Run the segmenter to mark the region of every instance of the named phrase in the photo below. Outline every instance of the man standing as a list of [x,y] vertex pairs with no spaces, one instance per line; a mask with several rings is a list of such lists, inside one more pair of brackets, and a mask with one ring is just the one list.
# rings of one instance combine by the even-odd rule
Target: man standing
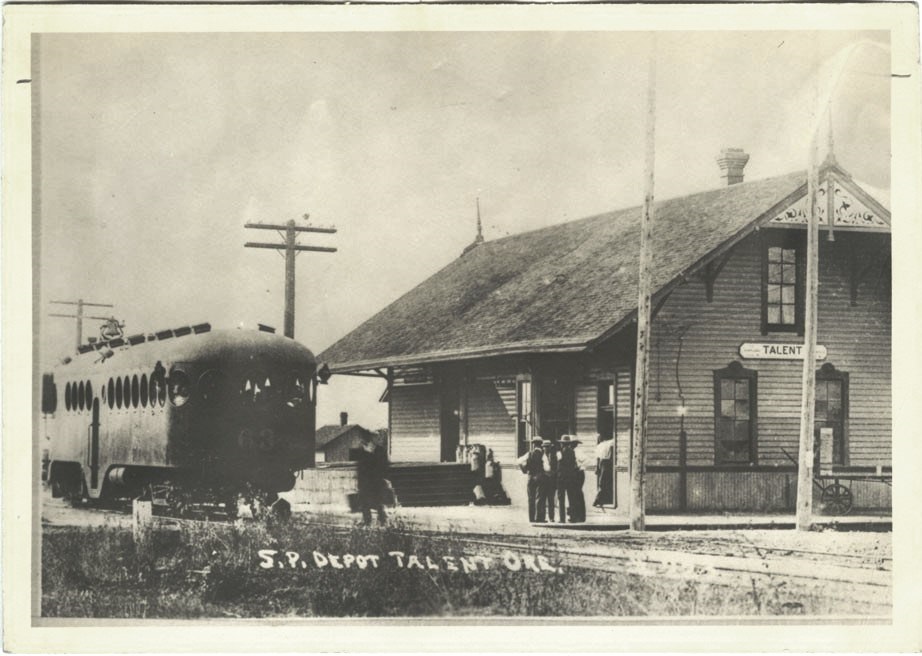
[[560,522],[565,523],[568,514],[570,523],[585,521],[585,502],[582,489],[585,476],[577,461],[575,453],[575,447],[580,444],[579,440],[565,434],[560,440],[561,452],[558,465],[557,494],[560,511]]
[[367,525],[371,523],[371,510],[376,509],[379,524],[385,524],[387,516],[384,507],[383,499],[386,486],[385,477],[389,463],[387,456],[383,449],[375,443],[372,433],[365,433],[362,438],[362,442],[357,461],[357,474],[358,496],[363,518],[363,524]]
[[519,458],[518,463],[522,472],[527,475],[528,516],[530,523],[545,523],[545,508],[544,483],[545,479],[544,468],[544,453],[541,447],[542,440],[539,436],[531,440],[531,451]]
[[[558,453],[557,442],[550,440],[544,440],[542,446],[544,453],[544,470],[543,493],[547,509],[548,518],[550,522],[555,522],[555,498],[557,482],[558,464]],[[561,507],[561,521],[565,521],[564,509]]]

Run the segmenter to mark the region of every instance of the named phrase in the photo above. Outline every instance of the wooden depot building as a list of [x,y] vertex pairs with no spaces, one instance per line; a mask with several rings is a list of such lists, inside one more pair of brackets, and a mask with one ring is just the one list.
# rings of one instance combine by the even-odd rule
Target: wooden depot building
[[[578,435],[590,462],[596,441],[614,438],[615,505],[627,504],[636,319],[640,208],[634,207],[485,242],[480,234],[462,255],[331,346],[321,356],[336,374],[376,374],[386,377],[391,459],[396,462],[454,462],[460,445],[483,444],[505,465],[504,485],[514,500],[523,504],[524,480],[512,466],[532,436]],[[804,309],[806,173],[800,172],[743,183],[746,153],[726,148],[718,159],[724,183],[720,188],[656,203],[653,233],[653,290],[647,449],[647,509],[654,511],[771,511],[794,510],[801,393]],[[891,463],[891,261],[890,212],[829,157],[821,169],[817,208],[820,221],[816,430],[821,470],[828,472],[890,472]],[[890,508],[890,487],[872,479],[851,484],[855,508]],[[586,499],[594,498],[595,476],[586,476]]]

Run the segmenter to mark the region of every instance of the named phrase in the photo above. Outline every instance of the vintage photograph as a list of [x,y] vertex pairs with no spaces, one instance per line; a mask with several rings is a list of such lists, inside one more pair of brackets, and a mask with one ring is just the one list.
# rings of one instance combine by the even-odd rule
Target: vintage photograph
[[893,621],[894,485],[892,191],[893,90],[901,75],[888,29],[523,29],[497,28],[73,31],[55,29],[30,35],[30,74],[14,81],[31,106],[34,529],[33,622],[44,627],[75,620],[430,619],[704,619]]

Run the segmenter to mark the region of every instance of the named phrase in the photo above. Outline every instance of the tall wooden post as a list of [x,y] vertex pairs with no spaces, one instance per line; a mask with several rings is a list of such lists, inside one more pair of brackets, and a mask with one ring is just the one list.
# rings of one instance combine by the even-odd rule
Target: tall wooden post
[[296,243],[296,236],[298,232],[308,232],[332,234],[337,232],[336,228],[328,227],[304,226],[297,226],[294,220],[290,220],[284,225],[272,224],[250,223],[245,224],[245,228],[262,229],[270,229],[284,232],[284,244],[278,244],[249,242],[245,243],[245,247],[274,249],[285,252],[285,296],[284,319],[284,336],[294,338],[295,300],[295,258],[297,253],[305,251],[322,252],[337,252],[336,247],[303,246]]
[[631,491],[629,509],[631,530],[641,531],[645,530],[645,510],[644,487],[645,451],[647,420],[647,401],[651,312],[651,263],[652,229],[654,214],[655,117],[655,88],[656,80],[655,57],[655,35],[650,45],[645,146],[645,193],[641,221],[640,240],[636,363],[631,462]]
[[816,212],[817,189],[819,184],[818,173],[818,147],[816,135],[812,138],[807,178],[807,241],[803,363],[802,374],[802,396],[798,467],[798,479],[796,509],[796,526],[798,530],[807,531],[812,527],[814,446],[815,379],[815,359],[817,335],[818,253],[818,226]]
[[294,220],[289,220],[286,225],[287,227],[285,235],[285,297],[284,320],[284,335],[290,338],[294,338],[294,322],[295,282],[295,227]]

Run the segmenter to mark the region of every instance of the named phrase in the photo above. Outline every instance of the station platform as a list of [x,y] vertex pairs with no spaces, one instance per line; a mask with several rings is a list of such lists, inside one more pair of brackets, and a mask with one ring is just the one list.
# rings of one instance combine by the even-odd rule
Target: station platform
[[[586,523],[529,523],[526,509],[515,506],[468,506],[417,507],[403,506],[387,509],[389,517],[394,521],[437,532],[474,532],[510,534],[560,534],[587,531],[616,532],[629,530],[630,522],[626,511],[615,508],[588,508]],[[646,527],[648,531],[773,529],[788,530],[795,528],[794,514],[780,514],[711,513],[707,514],[649,514],[646,518]],[[814,525],[819,530],[892,531],[891,515],[854,513],[842,516],[814,515]],[[340,505],[293,504],[292,511],[358,517]]]

